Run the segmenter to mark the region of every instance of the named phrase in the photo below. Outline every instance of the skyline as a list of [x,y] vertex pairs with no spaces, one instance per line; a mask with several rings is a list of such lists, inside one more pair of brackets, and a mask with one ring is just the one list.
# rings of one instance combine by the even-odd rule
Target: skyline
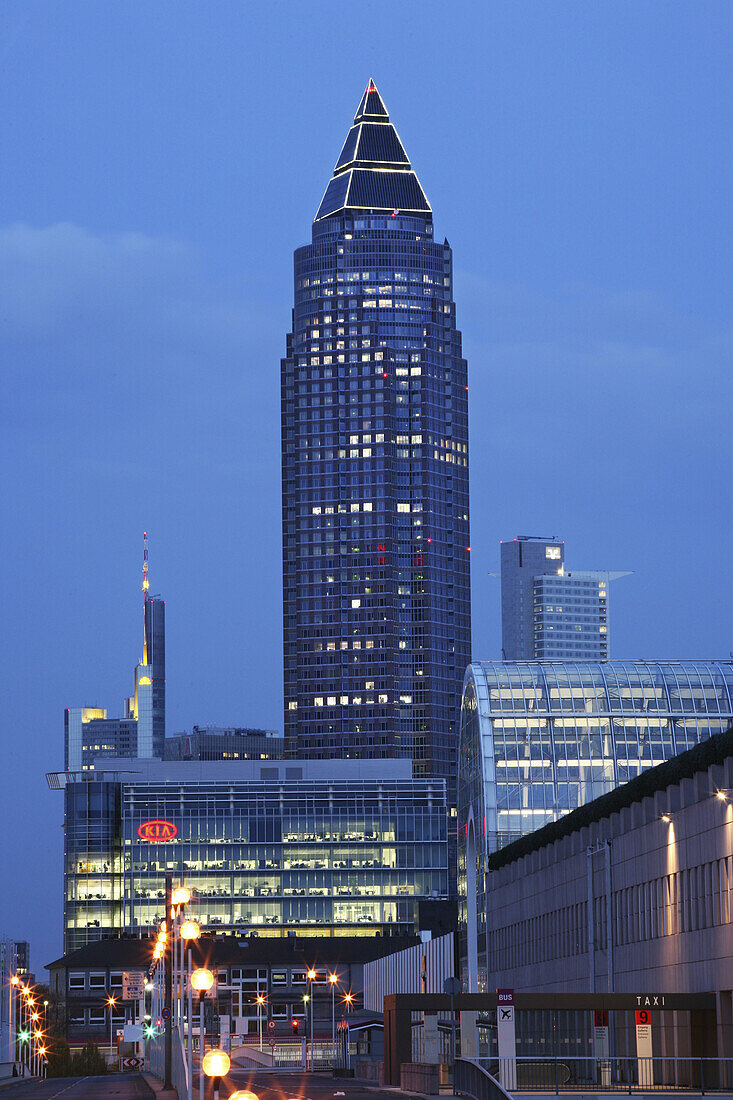
[[[1,126],[14,174],[4,181],[0,250],[4,360],[10,400],[4,435],[5,501],[4,607],[14,629],[6,635],[6,738],[13,738],[6,781],[36,799],[35,821],[48,837],[40,847],[23,834],[3,862],[17,879],[33,861],[55,890],[52,933],[16,914],[41,912],[45,890],[28,875],[16,900],[0,902],[0,931],[31,942],[35,967],[54,957],[61,897],[59,813],[42,777],[63,761],[63,708],[95,702],[118,713],[140,645],[140,532],[150,531],[151,586],[167,603],[168,731],[207,723],[281,727],[279,531],[279,367],[292,299],[291,258],[313,216],[357,98],[372,75],[395,118],[437,218],[436,239],[448,238],[457,258],[454,291],[471,377],[473,656],[480,661],[500,655],[500,586],[485,575],[499,567],[499,540],[550,530],[566,540],[572,560],[636,571],[614,594],[612,658],[727,657],[730,646],[722,560],[726,539],[726,324],[730,287],[725,241],[730,239],[725,105],[727,8],[712,4],[702,26],[694,13],[650,3],[622,7],[623,18],[571,4],[558,13],[460,9],[451,22],[433,5],[420,5],[436,30],[419,57],[403,52],[414,4],[390,13],[389,42],[370,27],[348,56],[329,56],[328,39],[310,56],[327,4],[292,15],[292,32],[279,41],[263,6],[220,5],[210,23],[190,6],[131,7],[126,18],[100,5],[80,38],[52,5],[4,6],[10,103]],[[10,797],[3,809],[3,833],[9,836],[23,804]],[[297,172],[270,168],[284,148]],[[425,86],[425,57],[435,61]]]

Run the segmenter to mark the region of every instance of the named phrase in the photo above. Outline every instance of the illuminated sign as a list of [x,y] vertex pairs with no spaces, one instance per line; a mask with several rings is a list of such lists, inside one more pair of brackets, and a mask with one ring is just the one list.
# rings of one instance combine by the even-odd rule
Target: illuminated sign
[[176,825],[168,821],[155,819],[145,822],[138,827],[137,834],[140,839],[151,842],[159,842],[170,841],[176,837],[178,831]]

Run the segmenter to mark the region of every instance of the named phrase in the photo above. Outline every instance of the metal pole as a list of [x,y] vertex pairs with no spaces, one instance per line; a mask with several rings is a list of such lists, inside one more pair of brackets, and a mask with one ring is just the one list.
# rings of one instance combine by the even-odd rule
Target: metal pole
[[188,1096],[187,1100],[192,1100],[192,1091],[193,1085],[192,1081],[193,1063],[193,1028],[192,1005],[192,988],[190,982],[190,978],[192,971],[192,956],[190,942],[187,953],[188,959],[188,1020],[187,1043],[188,1079]]
[[165,880],[165,904],[166,926],[170,931],[165,946],[163,955],[164,965],[164,984],[165,1014],[164,1025],[165,1039],[164,1062],[164,1086],[166,1090],[172,1089],[172,969],[174,958],[173,948],[174,942],[173,922],[171,917],[172,899],[172,873],[166,873]]
[[[310,1032],[311,1047],[310,1068],[312,1073],[314,1070],[314,997],[312,992],[310,1003],[310,1010],[311,1014],[310,1021]],[[311,985],[311,990],[313,990],[313,982]]]
[[205,1042],[204,1029],[204,1008],[205,992],[199,993],[200,1023],[199,1022],[200,1029],[199,1049],[200,1053],[200,1069],[199,1096],[199,1100],[204,1100],[204,1083],[203,1062]]
[[261,1053],[263,1050],[262,1022],[262,1013],[261,1011],[262,1007],[261,1003],[258,999],[258,1018],[259,1040],[259,1049]]
[[109,1007],[110,1015],[110,1059],[114,1058],[113,1057],[113,1027],[112,1010],[112,1006],[110,1003]]
[[332,982],[332,1059],[332,1063],[335,1068],[336,1053],[335,1034],[335,982]]

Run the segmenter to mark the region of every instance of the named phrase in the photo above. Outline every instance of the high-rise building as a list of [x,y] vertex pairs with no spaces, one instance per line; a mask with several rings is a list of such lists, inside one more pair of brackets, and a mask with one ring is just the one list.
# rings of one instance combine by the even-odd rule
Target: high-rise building
[[609,656],[609,634],[608,589],[611,581],[629,574],[624,572],[566,570],[564,558],[564,540],[521,536],[511,541],[501,541],[501,580],[502,656],[507,661],[536,659],[578,661],[606,661]]
[[434,242],[432,210],[377,89],[370,80],[314,219],[311,244],[295,250],[293,328],[282,365],[282,419],[285,733],[288,753],[304,757],[410,757],[416,776],[446,777],[454,787],[460,690],[470,646],[467,370],[456,325],[450,246]]
[[165,745],[165,603],[159,596],[149,596],[148,550],[147,535],[145,531],[143,568],[144,628],[142,657],[134,670],[134,693],[124,700],[122,718],[110,718],[105,707],[88,707],[67,708],[65,712],[65,770],[92,770],[97,757],[120,757],[163,758]]
[[284,755],[284,739],[277,731],[257,728],[198,726],[194,725],[191,733],[180,733],[167,738],[165,744],[165,760],[196,760],[201,761],[251,759],[282,759]]

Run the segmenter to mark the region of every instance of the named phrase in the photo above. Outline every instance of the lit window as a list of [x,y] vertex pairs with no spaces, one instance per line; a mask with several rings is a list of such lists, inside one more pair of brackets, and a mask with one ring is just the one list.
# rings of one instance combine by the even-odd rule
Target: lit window
[[361,606],[361,600],[359,599],[352,599],[351,603],[351,607],[354,608],[360,608]]
[[297,710],[297,705],[298,707],[297,701],[290,701],[288,705],[288,709],[292,711]]
[[324,698],[322,697],[314,697],[314,705],[317,706],[323,706],[324,704]]
[[397,511],[401,513],[409,513],[410,509],[409,503],[397,502]]

